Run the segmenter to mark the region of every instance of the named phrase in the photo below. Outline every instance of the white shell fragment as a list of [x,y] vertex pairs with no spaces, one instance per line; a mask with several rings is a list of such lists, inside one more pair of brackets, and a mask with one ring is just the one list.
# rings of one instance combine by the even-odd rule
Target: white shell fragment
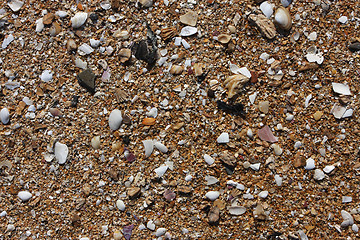
[[24,4],[24,2],[16,0],[11,0],[8,4],[8,5],[13,12],[15,12],[19,11]]
[[78,28],[82,26],[86,21],[88,16],[88,14],[84,12],[80,12],[76,13],[74,17],[71,18],[72,27],[74,28]]
[[145,153],[145,157],[149,157],[152,154],[154,146],[153,140],[144,140],[143,142],[142,140],[144,147]]
[[352,202],[352,197],[350,196],[343,196],[342,199],[342,203],[348,203]]
[[92,138],[91,141],[91,146],[95,149],[99,149],[100,147],[100,136],[96,136]]
[[222,133],[217,139],[217,142],[220,143],[229,143],[229,134],[225,132],[226,133]]
[[315,168],[315,160],[311,158],[309,158],[306,160],[306,164],[305,169],[307,170],[311,170]]
[[210,191],[206,193],[205,196],[206,197],[210,200],[213,201],[217,199],[219,197],[220,193],[221,192],[215,191]]
[[339,94],[346,95],[352,95],[350,91],[350,90],[349,86],[341,83],[332,83],[332,85],[333,91]]
[[277,25],[281,28],[285,30],[289,30],[290,29],[292,25],[292,21],[291,16],[289,12],[286,8],[282,7],[279,7],[275,12],[274,20]]
[[353,109],[347,109],[339,104],[336,103],[333,107],[330,112],[334,115],[335,118],[339,119],[343,118],[350,117],[353,115]]
[[36,20],[36,26],[35,31],[37,32],[41,32],[44,28],[43,18],[39,18],[41,19]]
[[156,231],[155,236],[158,237],[159,237],[165,234],[167,230],[165,229],[167,228],[158,228]]
[[270,18],[272,15],[274,11],[273,8],[274,8],[273,4],[270,4],[270,3],[266,1],[260,4],[260,9],[267,18]]
[[315,169],[314,174],[314,176],[313,176],[315,180],[320,181],[324,179],[325,178],[325,174],[322,170],[318,169]]
[[218,179],[212,176],[205,176],[206,185],[212,185],[218,183],[219,181]]
[[63,18],[67,16],[68,16],[68,12],[66,11],[58,10],[60,11],[56,11],[55,14],[55,15],[61,17],[59,18]]
[[231,215],[235,215],[236,216],[244,214],[246,212],[246,208],[242,206],[232,206],[228,207],[229,212]]
[[348,19],[346,16],[341,16],[338,20],[339,22],[343,24],[347,23]]
[[111,130],[117,130],[120,126],[122,122],[122,115],[120,110],[116,109],[115,109],[110,113],[109,118],[109,126]]
[[50,82],[52,79],[53,75],[50,70],[46,70],[40,75],[40,79],[45,82]]
[[147,228],[153,231],[154,231],[156,226],[155,225],[153,221],[151,220],[149,220],[147,224]]
[[160,177],[162,177],[164,175],[168,168],[168,166],[164,165],[163,165],[159,167],[154,170],[156,174]]
[[55,155],[55,157],[58,161],[59,164],[64,164],[66,162],[69,150],[68,149],[67,145],[57,142],[56,142],[54,151]]
[[30,192],[26,191],[21,191],[18,193],[18,197],[24,202],[29,200],[32,196],[32,194]]
[[247,77],[247,78],[251,78],[251,74],[249,70],[245,67],[243,67],[241,68],[234,64],[230,64],[230,71],[235,74],[241,74]]
[[324,60],[324,58],[320,53],[316,54],[309,53],[305,55],[305,59],[306,57],[307,61],[312,62],[316,62],[318,64],[322,64]]
[[257,195],[261,198],[266,198],[268,196],[269,192],[267,191],[262,191]]
[[78,47],[78,53],[83,56],[86,55],[90,54],[95,50],[92,47],[85,43],[82,44],[82,45]]
[[120,199],[116,201],[116,205],[119,210],[124,211],[125,209],[125,203],[121,200]]
[[159,142],[155,142],[154,146],[161,152],[163,153],[167,153],[168,152],[168,148],[163,144]]
[[328,174],[332,172],[335,168],[335,166],[331,165],[326,166],[323,170],[326,174]]
[[180,33],[180,36],[190,36],[196,34],[198,30],[197,29],[196,27],[188,26],[187,26],[183,28],[182,29]]
[[212,165],[215,161],[210,155],[206,154],[204,154],[204,158],[205,162],[209,165]]
[[9,35],[5,38],[4,39],[2,44],[2,48],[4,49],[7,48],[8,45],[14,40],[14,36],[11,34]]
[[343,211],[342,209],[341,214],[344,220],[341,224],[341,227],[347,227],[354,224],[354,220],[351,214],[348,212],[344,210]]
[[277,174],[274,176],[276,185],[280,187],[282,184],[283,180],[281,176]]
[[9,110],[7,108],[3,108],[0,112],[0,119],[3,124],[7,124],[9,123],[10,117]]

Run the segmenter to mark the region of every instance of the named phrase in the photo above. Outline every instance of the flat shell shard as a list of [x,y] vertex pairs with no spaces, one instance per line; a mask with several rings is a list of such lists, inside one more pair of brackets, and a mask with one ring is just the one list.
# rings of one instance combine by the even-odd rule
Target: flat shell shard
[[167,153],[168,152],[168,148],[163,144],[159,142],[156,142],[154,145],[157,149],[163,153]]
[[259,130],[258,131],[258,135],[261,140],[266,141],[273,143],[278,141],[278,138],[274,136],[272,132],[271,133],[271,129],[267,126],[265,126]]
[[152,154],[154,146],[153,140],[144,140],[143,142],[145,153],[145,157],[149,157]]
[[95,92],[95,81],[96,75],[92,73],[91,69],[86,69],[77,75],[77,78],[80,85],[92,94],[96,93]]
[[273,22],[264,16],[262,15],[249,14],[249,21],[254,24],[265,37],[269,39],[273,39],[276,35],[276,28]]
[[194,27],[196,25],[198,17],[198,14],[195,12],[191,10],[190,10],[185,14],[180,16],[180,22],[186,25],[192,26]]
[[239,67],[235,64],[230,64],[230,66],[229,67],[231,72],[235,74],[239,74],[244,76],[248,78],[251,78],[251,72],[245,67],[239,68],[241,67]]
[[84,12],[80,12],[76,13],[74,17],[71,18],[71,23],[73,28],[78,28],[82,26],[86,21],[88,17],[88,14]]
[[339,94],[344,95],[352,95],[350,91],[350,90],[349,86],[344,84],[338,83],[332,83],[332,85],[333,91]]
[[55,157],[58,161],[59,164],[64,164],[66,162],[68,154],[69,151],[67,146],[64,144],[57,142],[56,142],[54,151],[55,155]]
[[167,41],[173,38],[178,35],[177,30],[175,27],[168,27],[170,28],[165,28],[161,29],[161,33],[160,34],[161,38],[165,41]]
[[232,215],[236,215],[236,216],[244,214],[246,212],[246,208],[242,206],[230,206],[229,208],[228,206],[229,213]]
[[197,29],[196,27],[188,26],[187,26],[183,28],[182,29],[180,33],[180,36],[190,36],[196,34],[198,30]]
[[136,160],[136,156],[129,150],[126,148],[124,148],[124,155],[127,161],[130,163],[134,162]]
[[220,143],[228,143],[229,141],[229,134],[225,132],[226,133],[222,133],[217,139],[217,142]]
[[342,105],[336,104],[335,104],[332,109],[331,112],[334,116],[337,119],[341,119],[345,113],[346,112],[346,108],[341,106]]
[[154,170],[155,172],[158,176],[160,178],[164,175],[168,168],[168,166],[163,165],[159,167]]
[[134,226],[132,223],[131,225],[125,226],[123,228],[123,233],[124,237],[126,240],[130,240],[131,238],[133,228],[134,230]]
[[240,93],[245,84],[249,81],[249,78],[242,74],[239,74],[230,76],[228,78],[227,77],[224,83],[226,89],[227,88],[228,90],[228,98],[231,98]]
[[12,1],[8,2],[8,5],[13,12],[17,12],[21,9],[24,4],[24,2],[16,0],[10,0]]

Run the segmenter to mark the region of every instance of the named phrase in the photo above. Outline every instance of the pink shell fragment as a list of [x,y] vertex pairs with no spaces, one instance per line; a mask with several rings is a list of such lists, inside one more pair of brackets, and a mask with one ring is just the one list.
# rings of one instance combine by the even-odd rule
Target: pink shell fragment
[[259,130],[258,131],[258,136],[259,136],[261,140],[266,141],[273,143],[278,141],[278,138],[274,136],[272,132],[271,133],[271,129],[267,126],[265,126]]
[[167,201],[173,201],[171,200],[175,199],[176,195],[174,192],[168,189],[166,189],[164,193],[164,196]]

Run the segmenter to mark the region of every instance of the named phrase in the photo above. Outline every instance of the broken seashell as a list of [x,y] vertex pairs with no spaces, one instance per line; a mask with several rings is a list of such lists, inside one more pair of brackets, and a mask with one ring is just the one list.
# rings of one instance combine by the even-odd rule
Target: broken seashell
[[197,33],[197,28],[195,28],[197,27],[187,26],[183,28],[182,29],[180,33],[180,36],[189,36],[193,35]]
[[220,43],[225,44],[229,43],[230,39],[231,41],[231,36],[227,34],[222,34],[218,35],[218,40]]
[[291,16],[289,12],[286,8],[282,7],[279,7],[275,12],[275,20],[274,20],[277,25],[281,28],[285,30],[289,30],[290,29],[292,25],[292,21]]
[[253,14],[250,14],[248,18],[250,22],[252,22],[266,38],[271,39],[273,39],[276,35],[276,29],[274,23],[270,20],[261,14],[257,15]]
[[160,35],[163,40],[166,41],[170,39],[171,39],[177,35],[178,35],[177,30],[175,27],[168,27],[170,28],[165,28],[161,29],[161,31]]
[[244,214],[246,212],[246,208],[242,206],[230,206],[229,208],[228,206],[229,213],[232,215],[236,215],[236,216]]
[[245,83],[249,82],[249,78],[241,74],[236,74],[238,75],[234,75],[227,77],[224,83],[226,89],[227,88],[228,90],[228,98],[231,98],[240,92]]
[[145,153],[145,157],[149,157],[152,153],[153,152],[154,144],[153,140],[144,140],[143,142],[142,140],[144,147]]
[[151,126],[155,124],[156,120],[155,118],[145,118],[142,122],[143,125],[147,126]]
[[273,8],[274,8],[273,4],[268,3],[270,2],[265,1],[264,2],[260,4],[260,9],[264,15],[268,18],[270,18],[272,16],[273,12]]
[[350,91],[350,90],[349,86],[341,83],[334,83],[333,81],[332,85],[333,91],[339,94],[346,95],[352,95]]
[[74,28],[78,28],[82,26],[86,21],[88,17],[88,14],[85,12],[80,12],[76,13],[74,17],[71,18],[72,27]]
[[201,64],[195,63],[193,67],[195,76],[198,77],[203,75],[203,70]]
[[184,70],[185,69],[181,66],[177,65],[173,65],[170,70],[170,73],[174,75],[180,75]]
[[8,2],[8,5],[13,12],[16,12],[20,10],[24,4],[24,2],[16,0],[10,0],[12,1]]

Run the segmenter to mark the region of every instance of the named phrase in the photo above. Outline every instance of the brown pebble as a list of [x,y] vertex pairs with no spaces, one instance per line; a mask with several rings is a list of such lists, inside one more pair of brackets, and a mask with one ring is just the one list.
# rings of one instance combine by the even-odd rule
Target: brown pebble
[[129,188],[127,192],[128,195],[130,199],[134,199],[140,196],[141,192],[141,189],[138,187],[132,187],[134,188]]
[[53,20],[55,16],[53,13],[50,13],[46,14],[43,18],[43,24],[47,25],[52,23]]
[[155,124],[156,123],[156,119],[154,118],[145,118],[142,122],[143,125],[147,126],[151,126]]
[[76,227],[80,226],[81,220],[80,216],[75,212],[73,212],[72,214],[71,212],[70,220],[72,225]]
[[220,218],[220,210],[217,206],[213,206],[210,210],[208,214],[209,224],[214,225],[216,225],[218,222]]
[[51,115],[55,117],[56,116],[62,116],[62,113],[59,109],[55,108],[50,108],[49,111],[51,114]]
[[297,152],[295,155],[293,162],[294,162],[294,166],[297,168],[302,167],[306,165],[306,160],[304,156],[302,156],[301,152]]

